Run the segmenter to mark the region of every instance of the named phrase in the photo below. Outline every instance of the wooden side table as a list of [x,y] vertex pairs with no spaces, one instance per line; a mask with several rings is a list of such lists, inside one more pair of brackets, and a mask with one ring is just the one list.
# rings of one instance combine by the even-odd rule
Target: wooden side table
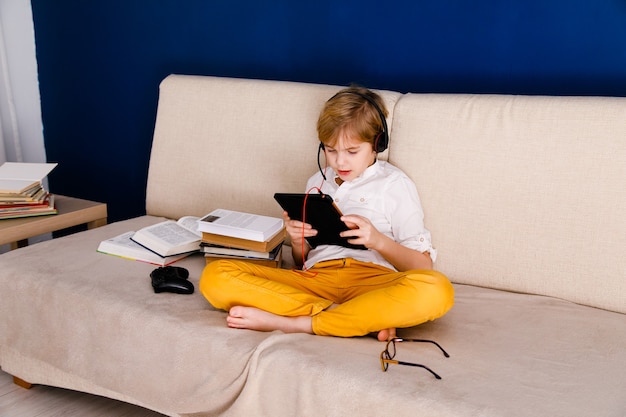
[[11,219],[4,219],[0,220],[0,245],[11,243],[11,250],[28,245],[28,238],[43,234],[57,231],[71,227],[86,224],[88,229],[99,227],[107,223],[107,204],[59,195],[55,195],[55,204],[58,211],[58,214]]

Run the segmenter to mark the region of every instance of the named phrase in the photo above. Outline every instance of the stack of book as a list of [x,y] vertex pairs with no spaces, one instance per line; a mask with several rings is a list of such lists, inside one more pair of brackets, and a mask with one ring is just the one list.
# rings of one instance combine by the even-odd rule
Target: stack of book
[[57,164],[41,163],[20,163],[6,162],[0,168],[0,219],[6,219],[56,214],[57,210],[54,203],[54,196],[43,187],[43,180]]
[[282,219],[222,209],[217,209],[200,219],[198,223],[198,229],[202,234],[200,246],[207,263],[220,259],[237,259],[268,266],[279,267],[282,258],[282,245],[286,236]]
[[282,246],[286,235],[282,219],[227,210],[217,209],[202,218],[191,216],[184,216],[177,220],[166,220],[101,241],[96,251],[107,254],[162,266],[168,265],[194,253],[203,252],[207,263],[220,259],[238,259],[269,266],[280,267]]

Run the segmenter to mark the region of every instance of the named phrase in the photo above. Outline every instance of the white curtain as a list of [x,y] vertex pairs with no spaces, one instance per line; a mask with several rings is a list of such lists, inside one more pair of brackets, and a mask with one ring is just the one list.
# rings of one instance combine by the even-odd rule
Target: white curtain
[[2,19],[0,19],[0,140],[0,163],[7,162],[6,147],[5,141],[11,141],[15,151],[15,161],[19,162],[23,160],[19,143],[19,132],[15,113],[15,109],[11,87],[7,61],[5,41],[3,32]]
[[0,164],[7,161],[16,162],[46,162],[41,116],[40,101],[35,50],[34,30],[30,0],[0,0]]

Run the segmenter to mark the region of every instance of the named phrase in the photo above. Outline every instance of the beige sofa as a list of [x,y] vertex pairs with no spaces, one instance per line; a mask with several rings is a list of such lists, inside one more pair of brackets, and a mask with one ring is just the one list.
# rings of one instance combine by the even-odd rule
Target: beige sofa
[[[228,329],[224,312],[213,309],[197,291],[193,295],[153,294],[148,276],[153,266],[96,253],[99,241],[168,218],[204,214],[219,207],[280,216],[273,192],[304,191],[305,180],[317,169],[315,120],[323,103],[339,86],[173,75],[162,82],[147,187],[146,215],[0,255],[0,365],[4,371],[31,383],[54,385],[116,398],[174,416],[615,416],[626,416],[626,98],[410,94],[382,91],[390,110],[391,148],[380,156],[404,170],[416,182],[439,256],[436,266],[455,283],[456,305],[444,318],[399,332],[402,336],[435,339],[450,353],[450,359],[428,346],[405,344],[399,346],[398,359],[426,364],[443,377],[439,381],[420,368],[393,366],[383,374],[378,356],[385,345],[369,337],[349,339]],[[197,254],[177,264],[188,268],[195,285],[205,261]]]

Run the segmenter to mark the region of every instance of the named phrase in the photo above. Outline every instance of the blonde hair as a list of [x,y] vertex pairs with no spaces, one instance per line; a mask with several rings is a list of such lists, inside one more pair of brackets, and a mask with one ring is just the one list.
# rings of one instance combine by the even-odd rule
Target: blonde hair
[[317,126],[318,136],[321,143],[330,146],[334,145],[342,133],[371,144],[375,148],[375,141],[383,130],[383,123],[378,111],[363,95],[373,100],[386,118],[388,112],[383,100],[379,95],[366,88],[357,86],[351,86],[340,91],[325,103],[318,119]]

